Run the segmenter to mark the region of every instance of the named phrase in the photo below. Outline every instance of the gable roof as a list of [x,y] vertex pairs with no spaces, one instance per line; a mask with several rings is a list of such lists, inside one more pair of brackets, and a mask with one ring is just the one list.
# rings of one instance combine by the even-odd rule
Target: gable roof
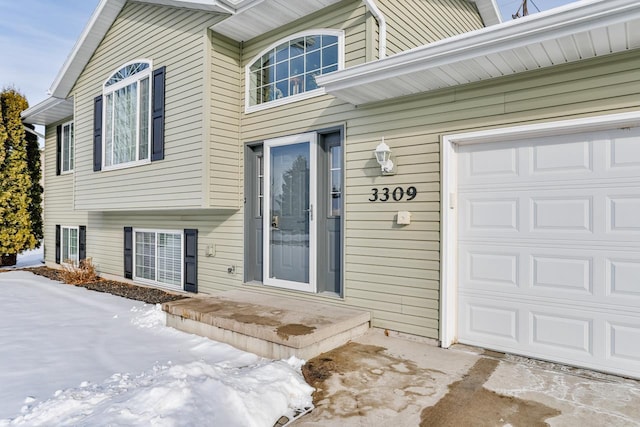
[[[237,41],[245,41],[260,35],[322,9],[341,0],[135,0],[139,2],[181,8],[191,9],[220,15],[220,21],[212,26],[214,30]],[[63,115],[72,109],[72,101],[67,99],[74,84],[95,51],[125,5],[128,0],[101,0],[66,60],[49,90],[50,95],[55,101],[48,99],[25,111],[22,115],[26,123],[45,124],[68,117]],[[498,10],[494,0],[468,0],[476,3],[486,26],[500,21]]]
[[636,0],[584,0],[566,6],[449,38],[378,60],[318,77],[318,83],[330,94],[355,105],[359,105],[456,86],[587,59],[640,48],[640,3]]

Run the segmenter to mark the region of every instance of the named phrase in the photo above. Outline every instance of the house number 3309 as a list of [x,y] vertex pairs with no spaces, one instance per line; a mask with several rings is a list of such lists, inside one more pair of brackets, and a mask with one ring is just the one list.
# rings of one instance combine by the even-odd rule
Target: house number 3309
[[406,200],[409,201],[413,200],[417,195],[417,190],[415,186],[411,186],[405,189],[402,187],[395,187],[392,191],[387,187],[381,188],[383,189],[373,188],[371,189],[372,193],[370,198],[368,200],[372,202],[380,201],[385,202],[391,198],[395,201],[402,201],[406,194]]

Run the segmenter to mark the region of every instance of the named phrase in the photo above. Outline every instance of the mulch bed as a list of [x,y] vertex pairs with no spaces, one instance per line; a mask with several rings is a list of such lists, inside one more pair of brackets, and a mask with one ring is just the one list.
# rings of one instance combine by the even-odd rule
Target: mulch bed
[[[187,298],[186,296],[174,294],[157,289],[143,286],[139,286],[121,282],[103,279],[99,279],[96,281],[88,283],[74,285],[86,288],[90,290],[112,294],[134,300],[141,301],[151,304],[157,304]],[[25,268],[22,270],[31,272],[37,275],[46,277],[52,280],[63,282],[61,278],[60,271],[52,268],[42,266],[42,267]]]

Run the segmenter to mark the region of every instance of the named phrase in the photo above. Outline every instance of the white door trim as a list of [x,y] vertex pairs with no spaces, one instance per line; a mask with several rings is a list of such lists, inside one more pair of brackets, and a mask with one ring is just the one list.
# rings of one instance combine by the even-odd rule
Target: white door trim
[[548,122],[486,130],[442,136],[441,145],[442,171],[441,194],[442,199],[441,210],[441,285],[440,306],[441,312],[440,341],[442,347],[447,348],[457,341],[457,271],[458,265],[457,254],[458,250],[457,243],[457,177],[458,173],[457,156],[457,146],[460,145],[502,142],[517,139],[542,137],[554,135],[572,134],[619,128],[640,127],[640,111],[631,112]]
[[[271,139],[264,141],[264,186],[263,229],[263,284],[270,286],[274,286],[287,289],[317,293],[317,264],[316,260],[317,246],[317,223],[316,219],[317,201],[317,133],[312,132]],[[270,153],[271,147],[300,143],[309,142],[310,155],[309,175],[309,199],[310,207],[309,238],[309,283],[305,284],[281,279],[274,279],[269,277],[270,253],[270,233],[271,221],[270,217],[271,193],[270,182],[271,170]]]

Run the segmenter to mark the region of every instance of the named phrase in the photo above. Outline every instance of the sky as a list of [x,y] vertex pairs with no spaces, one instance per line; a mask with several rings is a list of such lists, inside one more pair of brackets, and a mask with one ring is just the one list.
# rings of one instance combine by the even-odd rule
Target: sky
[[[49,89],[100,0],[0,0],[0,46],[2,50],[0,61],[0,88],[14,87],[24,94],[32,107],[46,98]],[[537,12],[536,6],[542,11],[576,1],[577,0],[528,0],[530,13]],[[510,20],[512,15],[520,6],[523,0],[496,0],[504,20]]]
[[[291,417],[312,407],[312,387],[306,383],[301,373],[302,361],[293,357],[287,360],[270,360],[234,348],[228,345],[166,327],[160,305],[152,305],[53,281],[25,271],[0,273],[0,427],[19,426],[148,426],[214,425],[232,427],[272,427],[283,414]],[[32,253],[18,257],[19,264],[27,257],[38,262],[43,253]]]

